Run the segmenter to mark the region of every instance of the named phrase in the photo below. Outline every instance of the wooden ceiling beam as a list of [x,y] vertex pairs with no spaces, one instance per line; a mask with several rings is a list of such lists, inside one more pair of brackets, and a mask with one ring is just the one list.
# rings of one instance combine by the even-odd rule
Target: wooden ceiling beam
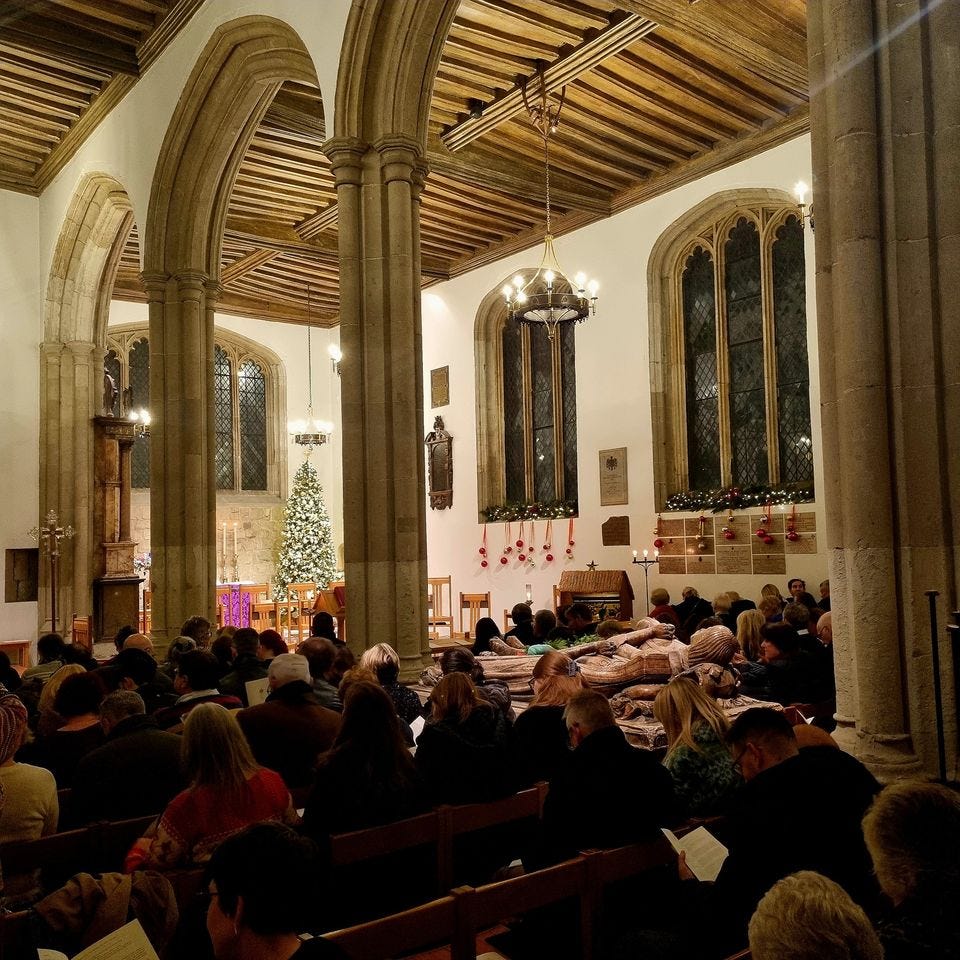
[[33,13],[0,15],[0,31],[4,44],[20,49],[54,57],[110,73],[137,77],[140,73],[136,52],[132,46],[98,35],[93,31],[76,26],[61,26],[54,18]]
[[147,32],[153,28],[155,15],[132,6],[112,0],[58,0],[59,13],[64,7],[91,18],[115,25],[125,30],[140,34]]
[[506,16],[523,24],[527,27],[531,27],[556,34],[561,37],[567,42],[577,42],[582,39],[581,31],[564,20],[556,19],[547,16],[523,2],[512,2],[512,0],[473,0],[477,5],[487,7],[494,11],[498,16]]
[[328,206],[297,224],[296,231],[303,239],[309,240],[314,238],[336,224],[338,220],[338,206],[336,202],[332,202]]
[[280,255],[279,251],[259,249],[229,264],[221,269],[220,276],[220,283],[227,286],[242,277]]
[[[540,203],[545,201],[544,175],[542,168],[462,151],[455,156],[447,151],[440,143],[428,148],[428,164],[432,170],[457,180],[483,188],[490,188]],[[609,193],[580,185],[574,178],[551,173],[551,199],[560,206],[604,213],[609,209]]]
[[[627,14],[552,63],[543,71],[543,82],[548,93],[553,93],[606,60],[620,53],[656,29],[656,22],[635,14]],[[518,83],[506,93],[484,107],[480,116],[465,119],[442,134],[441,139],[448,149],[456,151],[508,120],[524,112],[523,85]],[[539,83],[530,83],[533,93],[539,93]]]
[[[690,4],[689,0],[617,0],[618,6],[641,16],[648,17],[669,28],[689,36],[710,49],[723,61],[735,58],[746,65],[752,72],[798,94],[805,94],[808,81],[805,45],[801,39],[798,43],[785,43],[782,34],[773,39],[760,40],[746,22],[735,12],[724,10],[722,5]],[[789,54],[782,53],[783,45],[789,48]]]
[[557,54],[555,45],[545,42],[534,40],[527,36],[495,28],[484,22],[472,22],[458,16],[455,21],[451,32],[464,33],[479,35],[486,42],[492,41],[502,48],[512,50],[520,48],[522,56],[529,57],[534,60],[552,58]]

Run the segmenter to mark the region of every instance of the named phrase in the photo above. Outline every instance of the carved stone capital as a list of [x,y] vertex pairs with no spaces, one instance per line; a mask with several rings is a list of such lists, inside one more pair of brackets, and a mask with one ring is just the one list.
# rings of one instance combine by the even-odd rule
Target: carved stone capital
[[162,272],[141,271],[140,276],[140,280],[144,287],[149,302],[159,302],[163,300],[163,296],[168,282],[170,278],[169,274]]
[[399,181],[415,184],[415,180],[419,176],[418,169],[423,159],[422,146],[414,139],[403,135],[384,137],[372,145],[380,157],[383,183]]
[[206,293],[209,276],[206,272],[188,270],[178,272],[175,277],[178,291],[181,300],[195,300],[200,301]]
[[358,138],[350,137],[338,137],[329,139],[325,142],[322,148],[330,163],[337,187],[344,185],[360,186],[362,179],[363,160],[368,148],[366,144]]

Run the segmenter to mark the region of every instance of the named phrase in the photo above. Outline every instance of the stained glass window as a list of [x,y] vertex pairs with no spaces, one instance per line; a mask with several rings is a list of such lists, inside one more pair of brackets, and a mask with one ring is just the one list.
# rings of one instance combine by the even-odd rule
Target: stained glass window
[[246,490],[267,490],[266,386],[264,372],[258,364],[248,360],[240,365],[238,379],[239,417],[241,462],[241,489]]
[[[131,392],[131,405],[134,410],[149,409],[149,342],[146,338],[136,341],[131,347],[129,354],[129,384]],[[133,448],[131,462],[131,480],[133,488],[148,488],[150,483],[150,440],[149,435],[136,439]]]
[[235,486],[233,412],[232,395],[232,364],[226,351],[218,345],[215,348],[214,371],[215,464],[216,484],[217,489],[233,490]]
[[701,247],[697,247],[687,260],[682,279],[687,428],[687,446],[690,486],[694,489],[710,489],[720,485],[720,458],[718,392],[715,316],[714,265],[710,255]]
[[725,283],[730,389],[730,412],[733,485],[743,487],[766,484],[768,480],[762,298],[761,279],[760,240],[757,228],[752,220],[741,218],[731,232],[725,246]]
[[[525,329],[507,317],[502,331],[504,443],[504,487],[506,502],[549,501],[556,499],[576,500],[577,494],[575,339],[573,327],[565,324],[559,332],[556,346],[548,337],[544,328]],[[528,476],[527,463],[533,464]]]
[[797,217],[791,215],[777,231],[772,251],[773,302],[776,346],[779,456],[781,481],[785,483],[807,483],[813,479],[813,467],[805,307],[805,266],[803,229]]

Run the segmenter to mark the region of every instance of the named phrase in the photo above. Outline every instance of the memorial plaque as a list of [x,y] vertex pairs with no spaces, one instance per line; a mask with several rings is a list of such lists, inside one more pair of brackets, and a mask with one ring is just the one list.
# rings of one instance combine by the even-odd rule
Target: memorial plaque
[[816,537],[816,533],[802,533],[797,541],[785,540],[785,553],[791,555],[813,554],[817,552]]
[[685,552],[685,540],[682,536],[678,538],[670,538],[665,540],[660,550],[661,555],[674,556],[682,556]]
[[627,454],[627,447],[621,447],[599,451],[600,499],[600,505],[604,506],[624,504],[628,503]]
[[674,519],[662,519],[660,526],[660,534],[661,538],[680,537],[684,536],[684,521],[678,517]]
[[431,396],[431,407],[435,408],[448,405],[450,401],[449,392],[449,366],[446,366],[430,370]]
[[685,559],[682,555],[665,557],[661,551],[658,568],[658,573],[662,575],[686,575],[686,563]]
[[714,542],[713,536],[705,535],[702,541],[704,545],[703,549],[698,549],[697,543],[700,542],[696,536],[686,538],[686,551],[687,555],[714,555]]
[[716,570],[717,574],[749,575],[753,572],[752,568],[751,551],[749,545],[745,544],[735,545],[718,545],[716,556]]
[[795,519],[795,524],[794,528],[798,533],[809,532],[814,532],[816,528],[816,514],[813,512],[797,512]]
[[713,555],[701,555],[697,556],[687,556],[687,575],[693,575],[715,574],[716,570],[715,559]]
[[764,514],[760,513],[750,515],[750,532],[753,533],[762,526],[770,533],[782,533],[784,530],[784,520],[783,515],[776,512],[774,508],[771,508],[771,518],[769,524],[764,523]]
[[757,575],[785,575],[786,571],[785,555],[778,554],[763,553],[753,555],[753,572]]
[[[699,518],[685,518],[683,522],[684,524],[684,534],[688,537],[697,537],[700,529]],[[710,529],[710,517],[707,517],[703,527],[705,535]]]
[[630,544],[630,521],[629,516],[616,516],[610,518],[601,525],[602,546],[618,546]]
[[785,537],[778,535],[773,535],[773,543],[768,544],[759,538],[754,536],[752,539],[752,551],[755,557],[759,554],[784,554],[784,547]]

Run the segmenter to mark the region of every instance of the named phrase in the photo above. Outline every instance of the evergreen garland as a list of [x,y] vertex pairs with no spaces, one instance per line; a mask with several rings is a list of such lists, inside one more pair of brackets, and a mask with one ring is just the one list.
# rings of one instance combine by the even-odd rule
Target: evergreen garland
[[510,503],[497,506],[491,506],[482,511],[486,523],[499,522],[510,522],[547,519],[557,519],[568,518],[577,516],[578,510],[578,504],[576,500],[555,500],[546,502]]
[[313,582],[324,590],[337,573],[336,554],[333,542],[331,521],[325,506],[317,470],[306,460],[294,475],[293,487],[285,509],[280,552],[276,573],[274,593],[276,600],[286,600],[286,585],[290,583]]
[[815,499],[813,487],[788,487],[755,486],[742,489],[735,487],[704,491],[689,491],[674,494],[666,500],[665,511],[680,511],[721,513],[730,510],[763,507],[769,504],[775,505],[806,502],[810,502]]

